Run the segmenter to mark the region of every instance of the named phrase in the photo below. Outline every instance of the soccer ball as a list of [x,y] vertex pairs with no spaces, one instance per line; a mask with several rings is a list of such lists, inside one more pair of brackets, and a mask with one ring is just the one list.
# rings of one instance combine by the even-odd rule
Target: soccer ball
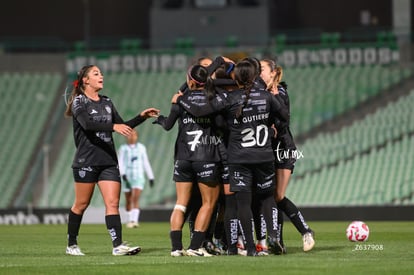
[[367,241],[369,236],[369,228],[365,222],[361,221],[354,221],[349,224],[349,225],[346,230],[346,234],[348,239],[351,241],[356,242],[360,242]]

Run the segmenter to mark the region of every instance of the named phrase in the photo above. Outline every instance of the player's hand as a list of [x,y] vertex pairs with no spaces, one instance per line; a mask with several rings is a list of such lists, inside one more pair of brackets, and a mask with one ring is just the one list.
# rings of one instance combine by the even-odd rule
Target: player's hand
[[235,64],[235,62],[229,58],[224,56],[222,56],[223,60],[227,63],[231,63]]
[[155,180],[151,179],[149,181],[149,186],[152,188],[154,185],[154,181]]
[[172,105],[173,104],[176,104],[177,102],[178,97],[182,96],[183,94],[180,90],[178,93],[174,94],[171,100]]
[[160,121],[166,118],[162,115],[160,115],[151,123],[154,124],[160,124]]
[[146,109],[140,113],[141,116],[145,118],[154,117],[158,117],[160,112],[161,111],[155,108],[149,108],[147,109]]
[[116,132],[126,137],[128,137],[132,132],[132,128],[125,124],[114,124],[113,129]]

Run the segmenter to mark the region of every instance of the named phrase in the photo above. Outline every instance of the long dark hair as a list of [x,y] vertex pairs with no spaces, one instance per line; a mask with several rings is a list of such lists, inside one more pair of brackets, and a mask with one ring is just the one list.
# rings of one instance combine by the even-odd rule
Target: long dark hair
[[210,100],[216,95],[212,79],[210,77],[206,68],[201,65],[194,65],[189,69],[188,73],[188,77],[192,80],[194,81],[196,88],[203,88],[206,92],[209,100]]
[[68,117],[72,116],[72,104],[75,97],[79,95],[84,93],[84,86],[83,79],[95,65],[87,65],[83,67],[82,67],[80,71],[77,74],[77,78],[74,82],[72,91],[67,103],[67,106],[65,112],[65,116]]
[[242,115],[243,111],[243,110],[247,104],[249,99],[250,99],[250,92],[253,87],[254,83],[254,80],[256,76],[256,69],[254,65],[250,62],[246,60],[238,62],[234,69],[235,78],[236,82],[239,87],[240,88],[244,90],[245,94],[245,98],[242,105],[239,108],[236,113],[236,119],[240,119]]
[[246,61],[250,63],[254,66],[255,72],[255,78],[259,76],[260,76],[261,72],[261,64],[259,59],[255,57],[247,57],[242,60],[242,61]]

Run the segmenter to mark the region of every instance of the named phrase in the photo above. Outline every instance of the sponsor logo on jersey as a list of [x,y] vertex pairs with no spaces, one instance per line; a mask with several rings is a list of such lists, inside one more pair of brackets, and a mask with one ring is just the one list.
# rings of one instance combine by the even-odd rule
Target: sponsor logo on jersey
[[261,184],[257,184],[258,187],[262,189],[265,189],[271,187],[272,183],[272,180],[268,181],[267,181]]
[[213,175],[213,170],[209,170],[205,171],[202,171],[196,174],[200,177],[203,178],[208,177],[212,175]]
[[205,164],[204,163],[203,168],[208,168],[213,167],[216,165],[213,163],[208,163],[210,164]]
[[266,107],[264,104],[263,106],[259,106],[257,107],[258,111],[258,112],[262,113],[266,112]]
[[239,180],[239,182],[235,185],[240,186],[245,186],[247,185],[243,182]]
[[95,109],[92,109],[91,113],[90,111],[90,115],[97,114],[98,113]]

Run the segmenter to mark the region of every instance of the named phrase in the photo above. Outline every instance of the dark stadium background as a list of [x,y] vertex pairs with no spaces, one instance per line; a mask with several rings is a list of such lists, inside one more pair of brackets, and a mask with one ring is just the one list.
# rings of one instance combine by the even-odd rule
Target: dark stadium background
[[[8,165],[8,170],[4,170],[0,185],[3,194],[0,206],[0,224],[27,223],[63,223],[68,205],[53,204],[54,190],[53,174],[60,157],[59,153],[66,137],[71,134],[69,121],[58,115],[64,105],[62,94],[85,56],[92,56],[108,65],[107,70],[115,70],[108,60],[114,55],[150,56],[154,66],[144,72],[132,71],[139,77],[161,70],[161,55],[166,55],[166,72],[161,72],[168,77],[180,70],[182,56],[188,63],[196,57],[203,55],[227,55],[235,59],[251,54],[277,56],[287,49],[295,53],[302,48],[312,52],[316,49],[336,49],[358,47],[365,49],[389,49],[396,58],[377,67],[405,72],[389,86],[379,90],[365,100],[335,115],[326,115],[321,118],[321,122],[299,132],[295,137],[298,143],[303,143],[322,133],[337,132],[364,116],[407,94],[414,89],[412,60],[413,50],[413,19],[414,3],[410,0],[351,0],[347,1],[317,0],[310,1],[302,0],[160,0],[156,1],[142,0],[59,0],[16,0],[2,2],[0,10],[0,79],[0,95],[3,99],[2,112],[5,127],[1,129],[3,141],[0,153],[3,166]],[[396,185],[394,173],[382,173],[389,183],[402,190],[398,196],[389,201],[368,203],[359,198],[362,203],[303,205],[303,211],[309,220],[335,220],[358,219],[391,220],[412,220],[414,207],[414,178],[410,178],[402,185]],[[35,75],[41,77],[49,74],[60,81],[46,97],[52,100],[47,109],[37,108],[28,116],[38,116],[42,112],[47,118],[40,126],[39,133],[34,135],[30,125],[25,124],[28,114],[23,115],[19,99],[10,80],[23,75],[30,79]],[[142,220],[167,220],[174,197],[170,192],[169,196],[147,201],[142,216]],[[168,135],[163,132],[143,132],[142,141],[149,144],[150,155],[171,154],[173,146],[165,147],[165,152],[154,152],[156,145],[151,143],[153,135]],[[108,73],[108,90],[116,90],[117,82],[109,82],[110,78],[124,77],[121,70]],[[162,101],[166,103],[165,112],[171,95],[179,86],[173,86],[165,96],[157,98],[153,105]],[[169,176],[171,163],[154,163],[156,169]],[[286,74],[303,66],[299,59],[285,68]],[[157,181],[156,193],[167,186],[173,187],[172,182],[167,180]],[[172,144],[175,138],[174,132],[161,142]],[[402,137],[412,138],[413,132],[403,131]],[[135,110],[129,106],[124,111],[126,117]],[[401,137],[387,139],[391,144],[398,143]],[[320,168],[328,170],[339,163],[334,163]],[[307,66],[311,72],[320,60]],[[37,94],[35,99],[44,102],[43,94]],[[296,178],[292,178],[288,190],[294,187]],[[95,202],[96,211],[101,211],[100,202]],[[406,153],[412,155],[414,148],[409,147]],[[335,60],[330,60],[329,66],[336,66]],[[29,141],[33,149],[24,148]],[[359,152],[362,157],[368,152]],[[343,157],[342,162],[351,161]],[[69,162],[64,169],[70,169]],[[173,79],[171,83],[181,83]],[[15,127],[20,128],[16,135]],[[118,144],[123,140],[117,137]],[[7,138],[13,134],[12,141]],[[301,207],[301,201],[295,201]]]

